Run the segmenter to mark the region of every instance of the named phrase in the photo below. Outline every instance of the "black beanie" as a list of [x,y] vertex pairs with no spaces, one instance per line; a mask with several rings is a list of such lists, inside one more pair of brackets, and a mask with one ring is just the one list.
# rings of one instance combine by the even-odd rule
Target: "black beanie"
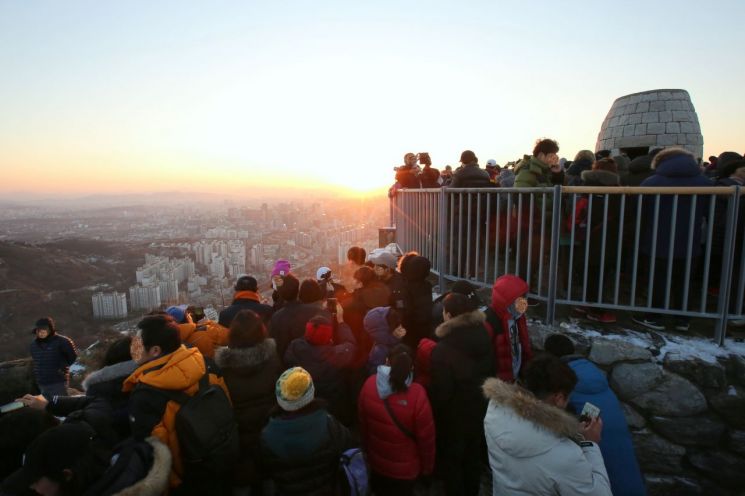
[[311,279],[306,279],[300,284],[299,294],[299,298],[302,303],[311,303],[319,301],[323,299],[324,293],[323,291],[316,281]]
[[36,329],[41,329],[45,328],[49,330],[50,334],[54,334],[56,330],[54,322],[51,317],[46,317],[38,319],[35,323],[33,331],[34,333]]
[[235,291],[251,291],[255,292],[258,290],[258,286],[257,281],[254,277],[245,275],[239,278],[236,282],[234,287]]

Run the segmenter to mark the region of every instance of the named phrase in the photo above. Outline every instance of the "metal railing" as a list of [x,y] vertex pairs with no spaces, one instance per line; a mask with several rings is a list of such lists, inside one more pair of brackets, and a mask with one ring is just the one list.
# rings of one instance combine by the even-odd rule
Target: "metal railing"
[[553,324],[557,305],[570,305],[610,311],[621,310],[685,319],[695,317],[715,320],[715,342],[723,344],[728,320],[745,318],[743,303],[745,299],[745,247],[743,241],[743,218],[739,214],[742,191],[739,187],[670,188],[620,187],[555,187],[545,188],[458,188],[399,190],[392,202],[392,223],[396,228],[396,242],[406,251],[414,250],[430,259],[443,289],[446,280],[467,279],[480,286],[490,287],[498,276],[509,273],[521,276],[529,283],[531,297],[546,302],[546,321]]

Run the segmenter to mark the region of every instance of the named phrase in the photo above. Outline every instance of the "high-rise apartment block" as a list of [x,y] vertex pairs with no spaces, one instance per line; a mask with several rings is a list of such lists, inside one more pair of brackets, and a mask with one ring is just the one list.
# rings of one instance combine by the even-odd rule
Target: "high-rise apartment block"
[[159,308],[161,304],[160,286],[156,284],[152,284],[146,286],[136,285],[129,288],[130,300],[131,306],[133,310],[143,310],[148,311]]
[[117,292],[107,293],[99,292],[92,295],[93,318],[104,319],[126,318],[127,314],[127,303],[125,294]]

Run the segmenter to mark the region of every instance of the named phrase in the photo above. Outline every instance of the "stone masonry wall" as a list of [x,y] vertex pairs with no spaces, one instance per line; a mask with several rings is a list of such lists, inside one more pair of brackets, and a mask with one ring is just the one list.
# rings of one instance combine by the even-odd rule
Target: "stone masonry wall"
[[688,149],[698,158],[703,156],[703,138],[697,115],[688,92],[680,89],[655,90],[632,94],[616,99],[601,126],[596,145],[596,151],[605,149],[612,150],[614,155],[619,154],[619,149],[637,147],[665,147],[678,146]]
[[535,348],[541,349],[546,336],[559,331],[574,341],[578,351],[606,372],[610,385],[620,400],[631,432],[637,456],[651,496],[664,495],[745,495],[745,357],[737,354],[722,354],[709,360],[676,352],[661,353],[659,347],[641,345],[638,340],[619,335],[602,336],[573,327],[552,328],[531,322],[531,339]]

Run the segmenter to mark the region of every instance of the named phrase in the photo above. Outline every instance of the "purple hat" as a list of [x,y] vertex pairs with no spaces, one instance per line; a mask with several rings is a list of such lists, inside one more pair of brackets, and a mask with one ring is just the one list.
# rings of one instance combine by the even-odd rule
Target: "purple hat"
[[290,261],[283,259],[277,260],[271,273],[271,277],[278,276],[284,276],[289,274],[291,269]]

